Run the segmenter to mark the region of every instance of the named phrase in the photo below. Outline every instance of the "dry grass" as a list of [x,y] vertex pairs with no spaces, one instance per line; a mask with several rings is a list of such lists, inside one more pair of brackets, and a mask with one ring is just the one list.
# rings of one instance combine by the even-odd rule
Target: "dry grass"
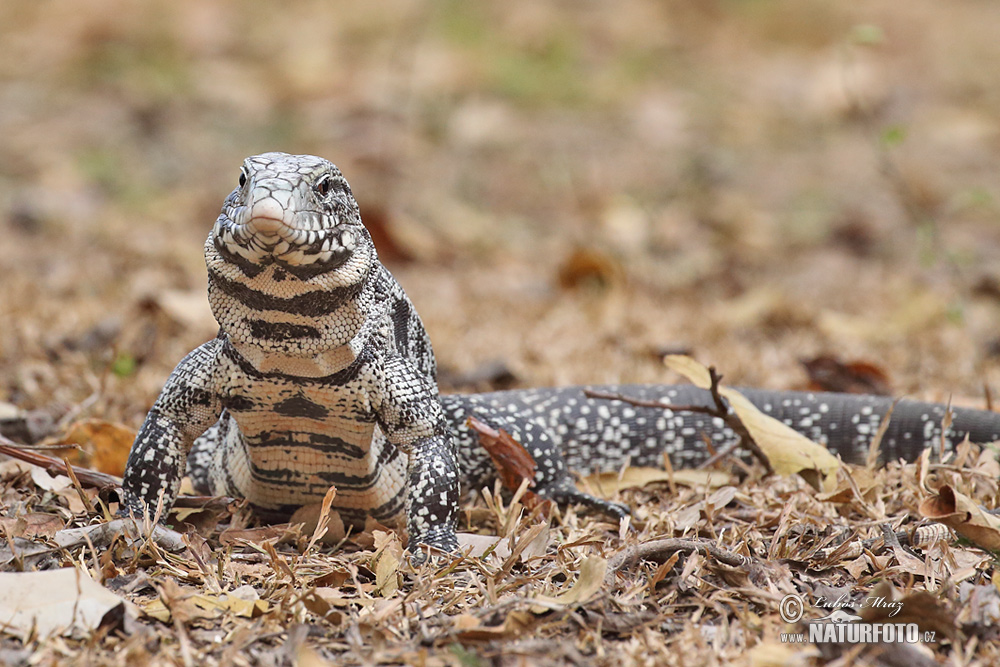
[[45,492],[34,484],[21,463],[4,463],[2,500],[25,520],[3,524],[12,549],[0,550],[7,570],[77,566],[133,604],[126,617],[74,638],[4,639],[0,651],[6,661],[48,664],[64,660],[105,664],[417,664],[440,665],[528,664],[724,664],[749,660],[755,664],[811,664],[821,656],[849,655],[859,647],[780,643],[781,632],[806,632],[808,626],[785,623],[779,614],[783,596],[797,593],[806,602],[806,620],[830,613],[819,600],[844,600],[868,620],[886,620],[866,596],[901,602],[901,611],[888,622],[916,623],[937,640],[912,646],[887,644],[880,665],[948,658],[952,664],[990,664],[997,660],[997,589],[990,579],[995,564],[990,554],[940,531],[915,548],[885,539],[894,532],[907,544],[920,521],[917,507],[928,472],[932,484],[947,483],[987,506],[996,503],[998,468],[994,455],[966,447],[944,465],[921,469],[912,464],[843,471],[837,490],[820,496],[799,478],[751,477],[738,486],[707,487],[664,484],[629,490],[616,497],[636,507],[634,520],[619,527],[566,509],[549,521],[491,493],[468,508],[463,530],[502,538],[481,557],[445,558],[413,571],[395,535],[377,530],[350,537],[332,551],[315,532],[295,527],[240,528],[247,518],[236,506],[208,511],[183,510],[173,521],[189,532],[180,544],[122,537],[30,555],[33,546],[57,539],[63,530],[101,523],[109,511],[95,490],[86,492],[95,509],[86,511],[72,485]]

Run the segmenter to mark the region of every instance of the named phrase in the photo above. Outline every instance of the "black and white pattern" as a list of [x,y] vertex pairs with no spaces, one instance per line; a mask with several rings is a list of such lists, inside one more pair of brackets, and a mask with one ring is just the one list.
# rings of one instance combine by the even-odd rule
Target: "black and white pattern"
[[[351,525],[363,526],[367,517],[407,529],[411,542],[454,551],[460,482],[468,492],[492,485],[495,469],[465,420],[472,415],[515,436],[537,460],[535,492],[560,502],[578,502],[615,516],[625,516],[628,508],[579,492],[570,474],[619,469],[623,465],[658,465],[666,453],[676,467],[692,466],[708,458],[704,437],[721,447],[736,438],[721,422],[696,414],[647,408],[585,398],[582,388],[521,390],[473,395],[438,395],[434,355],[424,327],[404,291],[379,261],[348,184],[334,164],[317,157],[269,153],[247,159],[205,246],[211,307],[221,327],[218,337],[193,351],[175,369],[140,430],[127,463],[124,485],[126,511],[140,513],[173,503],[186,468],[200,492],[247,498],[264,516],[288,515],[303,504],[320,502],[331,484],[338,489],[333,505]],[[851,461],[861,460],[892,400],[871,396],[743,390],[753,404]],[[929,445],[953,446],[967,435],[976,442],[1000,440],[1000,414],[957,409],[952,427],[942,436],[943,405],[903,401],[896,406],[881,449],[883,459],[914,459]],[[637,385],[599,388],[646,400],[656,399],[674,404],[708,404],[708,393],[689,386]]]
[[220,335],[191,354],[175,370],[140,431],[128,461],[124,484],[127,509],[140,513],[155,506],[162,494],[166,507],[174,500],[190,450],[193,479],[202,491],[246,498],[264,514],[286,514],[305,504],[320,502],[331,484],[337,488],[334,506],[346,521],[361,527],[369,515],[388,525],[406,527],[412,543],[454,550],[459,481],[454,441],[446,426],[435,380],[435,364],[423,325],[400,286],[380,263],[348,185],[334,165],[320,158],[273,153],[249,158],[206,243],[210,303],[220,326]]

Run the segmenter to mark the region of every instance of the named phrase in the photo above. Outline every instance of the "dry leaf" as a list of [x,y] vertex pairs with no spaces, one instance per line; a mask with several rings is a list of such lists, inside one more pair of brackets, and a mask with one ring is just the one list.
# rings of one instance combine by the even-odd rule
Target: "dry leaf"
[[852,361],[844,362],[830,355],[822,355],[809,359],[799,360],[809,375],[808,390],[815,391],[883,395],[891,395],[890,381],[886,371],[878,365],[867,361]]
[[374,549],[376,541],[375,536],[376,532],[393,533],[400,534],[393,527],[384,525],[372,517],[366,517],[365,526],[363,530],[351,535],[349,541],[354,544],[366,549]]
[[934,631],[939,638],[943,636],[954,638],[956,629],[954,613],[950,612],[946,603],[927,591],[916,591],[900,598],[895,588],[887,581],[882,581],[873,589],[862,603],[858,612],[865,622],[874,623],[916,623],[922,631]]
[[256,618],[266,613],[269,609],[269,605],[267,601],[258,599],[254,600],[246,600],[230,596],[221,600],[235,616],[246,618]]
[[460,550],[471,557],[482,558],[488,551],[502,559],[506,559],[510,554],[510,548],[503,538],[495,535],[483,535],[460,532],[457,535]]
[[704,511],[710,520],[717,510],[724,508],[735,499],[737,492],[736,487],[730,486],[725,486],[716,490],[705,499]]
[[[719,392],[727,400],[757,444],[767,457],[776,474],[798,474],[815,486],[814,475],[819,474],[818,489],[830,491],[833,487],[840,462],[827,449],[815,443],[778,420],[761,412],[747,399],[737,391],[720,386]],[[711,385],[708,369],[691,358],[680,355],[670,355],[664,358],[664,363],[673,370],[683,375],[696,385],[704,389],[709,389]]]
[[340,543],[347,535],[346,527],[339,513],[331,508],[332,502],[336,494],[336,487],[331,486],[326,493],[321,503],[314,503],[300,507],[292,515],[289,520],[290,525],[302,524],[302,533],[311,535],[307,550],[311,549],[318,541],[328,546]]
[[866,468],[857,466],[845,465],[843,469],[844,476],[849,475],[853,481],[853,486],[847,478],[839,478],[837,486],[834,490],[816,495],[818,500],[836,503],[847,503],[855,500],[854,487],[858,489],[865,500],[872,500],[877,493],[880,487],[871,472]]
[[529,557],[525,555],[530,550],[537,553],[538,546],[537,543],[540,538],[544,540],[547,545],[549,527],[547,523],[541,523],[533,526],[523,533],[510,549],[511,553],[505,560],[503,567],[507,571],[517,559],[522,562]]
[[124,474],[125,463],[136,435],[135,430],[123,424],[97,419],[86,419],[74,422],[64,436],[45,443],[57,445],[79,445],[83,451],[73,448],[65,450],[64,454],[72,464],[95,469],[101,472],[119,477]]
[[624,273],[623,269],[617,260],[602,250],[591,248],[577,248],[563,261],[558,270],[558,281],[561,287],[565,289],[577,288],[583,286],[594,286],[607,287],[620,282]]
[[856,559],[840,563],[851,575],[855,580],[859,580],[869,569],[870,564],[865,555],[860,555]]
[[142,607],[143,612],[151,617],[166,623],[175,617],[184,624],[197,619],[215,618],[228,611],[237,616],[247,618],[256,618],[267,612],[270,607],[267,601],[258,599],[252,587],[245,586],[223,595],[213,595],[197,593],[192,589],[182,587],[171,579],[165,579],[161,582],[160,597],[151,601]]
[[148,301],[162,310],[166,315],[186,329],[195,329],[209,333],[219,328],[213,315],[208,301],[203,290],[183,290],[165,289],[152,296],[148,297]]
[[527,611],[516,610],[509,613],[500,626],[480,626],[457,631],[454,636],[460,641],[485,641],[512,640],[530,631],[539,621],[536,615]]
[[290,523],[261,526],[256,528],[240,529],[226,529],[219,536],[220,544],[229,545],[244,541],[259,545],[269,541],[278,545],[299,535],[298,531],[293,529]]
[[938,495],[923,500],[918,507],[921,516],[945,524],[977,545],[991,551],[1000,551],[1000,517],[984,512],[975,501],[957,492],[949,485],[944,485],[938,489]]
[[309,582],[309,586],[337,589],[352,578],[350,574],[346,569],[339,568],[333,569],[313,579]]
[[54,514],[34,512],[30,512],[16,517],[0,517],[0,529],[12,537],[51,537],[64,528],[65,522],[58,516]]
[[455,628],[459,630],[466,630],[479,627],[481,626],[481,619],[466,613],[462,613],[450,618]]
[[587,600],[601,589],[607,569],[607,560],[598,556],[589,556],[581,562],[579,576],[571,588],[556,596],[542,595],[535,596],[537,600],[550,603],[567,605],[585,602]]
[[295,659],[293,664],[297,667],[330,667],[335,664],[324,659],[315,651],[304,644],[298,648],[295,654]]
[[310,612],[335,626],[339,625],[343,622],[344,614],[339,608],[348,608],[353,600],[344,597],[339,590],[321,587],[307,593],[302,599],[302,603]]
[[378,559],[375,570],[376,578],[376,592],[385,597],[391,596],[399,587],[399,581],[398,574],[400,562],[396,557],[386,551]]
[[621,472],[595,473],[584,478],[585,482],[606,497],[610,497],[624,489],[639,488],[652,483],[665,482],[687,486],[715,488],[731,484],[734,479],[732,475],[720,471],[687,469],[670,471],[659,468],[637,467],[628,467]]
[[44,490],[56,492],[72,486],[72,482],[69,477],[62,475],[52,476],[45,470],[36,466],[32,466],[30,476],[35,485]]
[[495,429],[474,417],[469,417],[467,421],[468,427],[478,434],[480,443],[490,456],[498,472],[498,476],[506,488],[514,492],[518,491],[524,481],[528,480],[528,489],[521,497],[521,502],[531,510],[540,504],[552,504],[549,500],[541,498],[529,489],[534,485],[534,481],[537,465],[533,457],[522,445],[503,429]]
[[813,664],[813,659],[818,656],[818,652],[811,644],[805,645],[788,644],[771,640],[760,642],[749,651],[749,664],[753,667],[804,667]]
[[0,619],[5,631],[26,638],[34,627],[39,637],[44,638],[54,633],[68,634],[74,631],[92,631],[124,611],[126,602],[93,580],[84,572],[74,567],[34,572],[0,573]]

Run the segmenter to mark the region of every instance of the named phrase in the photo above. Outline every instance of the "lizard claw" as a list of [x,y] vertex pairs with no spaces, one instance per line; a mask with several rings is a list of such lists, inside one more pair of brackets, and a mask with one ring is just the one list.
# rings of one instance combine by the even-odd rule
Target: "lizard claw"
[[412,537],[407,548],[411,555],[411,559],[414,566],[420,565],[427,562],[429,558],[437,560],[457,553],[459,545],[454,528],[450,527],[442,527]]

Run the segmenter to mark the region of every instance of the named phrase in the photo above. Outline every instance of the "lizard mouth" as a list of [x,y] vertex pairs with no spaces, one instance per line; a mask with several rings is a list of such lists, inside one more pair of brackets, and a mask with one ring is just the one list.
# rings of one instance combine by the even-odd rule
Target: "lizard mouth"
[[294,276],[305,279],[336,269],[350,258],[358,242],[357,232],[352,226],[341,224],[324,227],[317,225],[289,225],[288,221],[268,216],[257,215],[252,217],[245,214],[246,207],[240,207],[219,216],[214,233],[214,248],[228,261],[243,265],[254,265],[261,269],[273,263],[281,266]]

